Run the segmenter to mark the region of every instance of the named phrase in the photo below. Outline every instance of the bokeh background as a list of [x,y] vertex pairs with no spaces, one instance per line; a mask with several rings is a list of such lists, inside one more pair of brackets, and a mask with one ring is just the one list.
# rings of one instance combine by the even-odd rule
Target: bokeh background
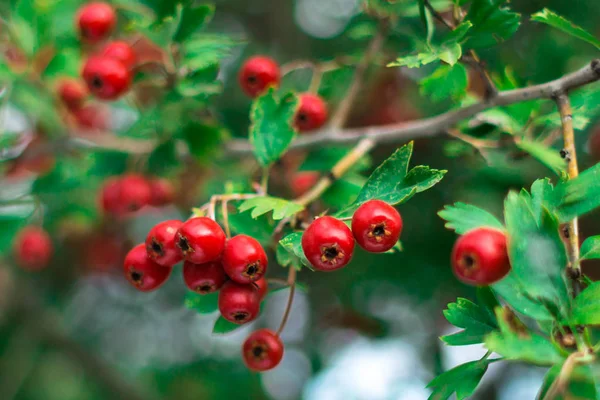
[[[280,367],[263,374],[250,373],[241,362],[240,346],[245,336],[258,327],[277,327],[286,304],[287,290],[270,295],[259,320],[228,335],[211,335],[216,314],[203,315],[184,307],[185,286],[180,274],[175,274],[161,290],[147,294],[135,292],[121,275],[120,264],[127,246],[142,241],[152,224],[168,218],[187,218],[190,207],[202,205],[210,195],[222,191],[224,181],[245,185],[253,163],[217,156],[187,163],[170,175],[183,189],[174,205],[139,213],[116,231],[102,222],[94,206],[95,191],[108,169],[116,173],[125,166],[120,156],[105,154],[97,176],[87,170],[82,174],[76,150],[55,149],[56,165],[47,175],[0,180],[0,192],[5,199],[29,192],[34,184],[48,214],[43,222],[51,228],[58,252],[51,266],[41,273],[25,273],[14,266],[9,255],[0,260],[0,399],[37,400],[154,399],[320,399],[417,400],[429,397],[426,385],[433,376],[458,364],[481,357],[485,352],[480,346],[446,347],[437,338],[450,332],[441,310],[458,296],[474,298],[474,290],[460,284],[450,273],[449,254],[456,235],[445,229],[436,212],[455,201],[471,202],[499,215],[506,191],[529,186],[534,179],[552,174],[538,162],[508,148],[483,156],[469,145],[444,137],[416,141],[413,163],[450,171],[441,183],[399,208],[404,220],[401,254],[374,257],[359,251],[349,267],[330,275],[303,270],[297,278],[308,290],[297,290],[289,323],[282,334],[287,349]],[[216,117],[232,136],[246,137],[250,102],[237,86],[236,73],[243,60],[253,54],[269,54],[282,63],[297,59],[329,60],[340,55],[360,55],[367,41],[355,39],[362,20],[358,0],[217,0],[215,18],[207,30],[246,40],[223,61],[218,77],[225,90],[213,100]],[[600,3],[595,0],[513,0],[510,7],[523,15],[521,28],[511,40],[480,54],[491,72],[503,72],[508,67],[521,84],[544,82],[579,68],[599,54],[590,47],[546,26],[530,22],[528,16],[546,6],[599,36]],[[419,93],[418,80],[432,70],[373,68],[351,116],[351,126],[384,124],[436,114],[449,108],[451,101],[433,103]],[[533,399],[546,370],[517,364],[491,366],[474,398],[485,399]],[[600,140],[593,141],[596,120],[592,119],[586,128],[576,133],[581,169],[594,164],[600,155]],[[2,130],[27,134],[31,127],[23,113],[3,102]],[[323,86],[333,109],[348,86],[351,68],[343,68]],[[109,108],[112,128],[131,123],[132,114],[118,104]],[[305,90],[311,76],[305,70],[293,73],[284,83],[284,88]],[[595,213],[582,220],[583,237],[598,233],[599,214]],[[62,16],[65,29],[70,29],[78,2],[70,1]],[[372,168],[393,152],[388,145],[372,152]],[[393,49],[400,54],[411,52],[410,41],[394,40]],[[10,244],[15,231],[0,224],[0,240]],[[287,272],[273,263],[269,275],[284,278]],[[471,89],[477,93],[478,81],[472,76]],[[80,191],[64,185],[71,178]],[[0,12],[8,17],[8,0]],[[8,204],[2,213],[17,212]],[[593,265],[584,266],[593,277]],[[158,159],[158,168],[169,161]],[[10,167],[3,161],[5,176]],[[419,24],[413,17],[407,24]]]

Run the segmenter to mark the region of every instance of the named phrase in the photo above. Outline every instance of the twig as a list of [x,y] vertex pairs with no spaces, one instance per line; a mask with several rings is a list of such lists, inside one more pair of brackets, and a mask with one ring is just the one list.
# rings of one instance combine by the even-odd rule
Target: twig
[[223,224],[225,229],[226,237],[229,238],[231,237],[231,233],[228,218],[228,209],[227,200],[223,200],[221,204],[221,208],[222,214]]
[[288,320],[290,314],[294,296],[295,290],[296,274],[296,270],[293,266],[289,266],[288,276],[287,283],[289,286],[289,294],[288,299],[283,317],[279,327],[276,333],[279,336],[285,327]]
[[482,61],[474,50],[470,50],[469,54],[473,62],[471,63],[475,68],[479,74],[484,83],[485,87],[485,91],[484,98],[488,100],[494,97],[498,94],[498,90],[485,66],[483,61]]
[[455,28],[454,24],[453,24],[449,22],[444,18],[442,16],[432,5],[429,0],[424,0],[424,6],[431,12],[432,16],[444,25],[450,30],[454,30]]
[[575,352],[570,355],[565,361],[556,380],[552,384],[548,390],[542,400],[552,400],[556,398],[560,395],[564,393],[567,388],[571,374],[579,362],[581,362],[583,357],[585,357],[585,354],[580,352]]
[[[594,60],[582,69],[546,83],[525,88],[499,92],[498,95],[489,100],[479,102],[432,117],[418,120],[387,125],[345,129],[328,127],[313,134],[299,137],[289,148],[295,149],[320,147],[326,144],[334,144],[355,143],[363,139],[368,138],[377,143],[396,143],[418,138],[433,137],[442,134],[459,122],[494,107],[511,105],[517,103],[539,99],[553,99],[559,93],[569,91],[600,80],[600,60]],[[234,155],[244,154],[252,152],[252,145],[246,140],[233,140],[227,143],[228,153]]]

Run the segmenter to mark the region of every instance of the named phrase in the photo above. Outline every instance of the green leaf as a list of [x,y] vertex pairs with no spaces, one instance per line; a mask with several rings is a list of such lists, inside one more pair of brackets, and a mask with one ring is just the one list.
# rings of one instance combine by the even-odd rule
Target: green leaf
[[528,296],[526,291],[513,270],[506,277],[491,286],[493,291],[499,296],[516,311],[524,315],[539,321],[553,321],[554,318],[548,310],[541,302],[535,301]]
[[206,314],[211,313],[218,310],[218,292],[208,293],[210,294],[203,295],[190,291],[188,291],[185,296],[184,305],[189,309],[194,310],[201,314]]
[[173,37],[174,41],[179,43],[184,42],[196,31],[200,29],[210,21],[214,15],[215,8],[214,5],[204,4],[196,6],[189,4],[182,7],[181,15],[178,27]]
[[184,97],[193,97],[199,100],[203,100],[207,99],[211,96],[221,93],[222,89],[222,83],[216,80],[218,74],[219,68],[218,64],[213,64],[204,68],[191,70],[183,77],[177,80],[175,88],[180,95]]
[[188,121],[181,129],[179,134],[188,145],[189,150],[192,156],[197,160],[201,162],[207,161],[214,157],[218,152],[219,146],[225,134],[224,130],[217,125],[210,124],[193,121]]
[[252,106],[251,115],[250,140],[254,147],[254,153],[261,165],[266,166],[271,164],[279,159],[287,149],[292,142],[296,133],[293,127],[293,120],[298,104],[298,98],[293,94],[287,94],[280,99],[275,93],[274,89],[271,88],[263,95],[254,101]]
[[539,161],[558,175],[565,170],[566,164],[565,160],[560,155],[557,151],[542,144],[542,143],[529,140],[522,140],[516,143],[518,148],[526,152]]
[[474,0],[469,10],[465,19],[471,22],[473,25],[468,34],[468,38],[466,45],[472,48],[483,48],[492,46],[504,41],[513,36],[518,29],[520,24],[520,14],[511,11],[507,8],[502,6],[508,1],[504,0]]
[[408,171],[408,166],[412,153],[413,143],[411,142],[399,149],[380,165],[371,175],[362,189],[354,203],[338,214],[340,216],[349,214],[358,208],[362,204],[369,200],[378,199],[393,205],[405,202],[415,194],[422,192],[432,187],[442,179],[446,171],[431,169],[425,166],[418,166]]
[[196,35],[183,43],[183,65],[191,71],[202,70],[215,65],[221,60],[231,54],[234,47],[238,46],[242,42],[233,39],[224,35],[210,34],[203,34],[201,35]]
[[163,175],[180,166],[180,163],[175,142],[174,140],[168,140],[155,148],[150,154],[147,162],[148,164],[148,169],[154,174]]
[[405,66],[409,68],[418,68],[436,61],[441,60],[453,66],[462,56],[462,48],[460,44],[456,43],[449,43],[439,46],[440,47],[433,46],[415,55],[408,56],[399,58],[395,61],[388,64],[387,67],[398,67]]
[[54,56],[45,69],[42,76],[49,78],[53,78],[66,75],[74,77],[78,77],[81,72],[81,51],[78,49],[69,48],[65,49],[62,49]]
[[302,232],[296,232],[286,236],[286,237],[279,241],[276,254],[279,265],[286,267],[291,265],[299,271],[303,265],[312,269],[311,265],[305,256],[301,246]]
[[487,370],[490,361],[486,359],[474,361],[463,364],[443,373],[432,380],[427,386],[433,390],[428,400],[444,400],[449,399],[455,392],[457,400],[462,400],[472,395]]
[[542,220],[542,216],[545,208],[554,213],[555,206],[552,203],[552,195],[554,188],[548,178],[543,179],[539,179],[534,182],[531,187],[531,206],[533,214],[536,218],[538,225]]
[[449,99],[455,100],[459,100],[465,95],[468,84],[468,77],[466,68],[461,64],[457,64],[453,66],[442,65],[435,70],[432,74],[420,81],[420,90],[421,94],[428,96],[434,101],[441,101]]
[[596,325],[600,324],[600,282],[594,282],[579,294],[574,300],[572,305],[571,320],[572,324],[591,325]]
[[366,178],[361,175],[350,173],[337,180],[322,194],[321,199],[327,206],[339,209],[355,201],[362,188],[366,182]]
[[465,329],[454,334],[441,337],[440,339],[449,345],[456,346],[482,343],[484,336],[496,329],[497,325],[495,321],[490,321],[490,318],[486,311],[474,303],[464,298],[458,298],[456,303],[452,303],[448,304],[447,309],[443,313],[447,320],[455,326],[461,328]]
[[226,320],[221,314],[215,322],[212,333],[215,334],[226,334],[231,332],[242,327],[244,325],[238,325]]
[[582,40],[600,49],[600,40],[599,40],[582,28],[574,24],[568,20],[546,8],[541,11],[532,15],[530,20],[534,21],[544,23],[560,30],[563,32]]
[[272,233],[275,227],[271,220],[265,215],[253,219],[250,213],[245,213],[237,212],[239,213],[229,213],[229,223],[233,232],[237,234],[244,234],[252,237],[259,241],[263,246],[267,247],[272,244]]
[[[3,226],[0,230],[0,255],[1,255],[11,250],[14,237],[22,227],[26,225],[29,218],[33,216],[39,205],[39,203],[32,197],[26,197],[17,200],[6,202],[0,200],[0,226]],[[2,183],[5,185],[4,190],[9,190],[8,184]]]
[[475,206],[458,202],[451,206],[449,205],[437,214],[446,221],[445,228],[454,230],[459,234],[463,234],[471,230],[484,226],[490,227],[503,230],[505,228],[502,224],[495,216],[484,210]]
[[476,288],[476,295],[478,302],[479,306],[486,312],[489,322],[496,325],[496,320],[495,309],[500,306],[500,305],[492,289],[488,286],[481,286]]
[[[575,367],[571,373],[563,393],[555,397],[556,400],[583,399],[597,399],[597,392],[596,383],[599,377],[596,365],[581,365]],[[558,364],[549,369],[544,379],[544,382],[536,399],[544,399],[547,392],[551,385],[558,377],[561,371],[563,364]]]
[[273,220],[279,220],[290,217],[303,210],[305,206],[284,199],[266,196],[262,197],[256,197],[245,200],[238,208],[241,213],[252,209],[251,216],[255,218],[268,212],[273,211]]
[[[313,150],[309,153],[299,168],[298,171],[314,171],[327,172],[331,170],[335,165],[339,161],[351,151],[351,148],[335,146],[333,147],[324,147]],[[359,159],[348,171],[363,171],[371,166],[371,161],[369,156],[364,156]]]
[[583,172],[576,178],[557,184],[550,198],[550,203],[555,205],[560,222],[567,222],[574,218],[587,213],[600,206],[600,162],[592,167]]
[[581,246],[580,254],[581,252],[580,260],[591,259],[600,259],[600,235],[588,237]]

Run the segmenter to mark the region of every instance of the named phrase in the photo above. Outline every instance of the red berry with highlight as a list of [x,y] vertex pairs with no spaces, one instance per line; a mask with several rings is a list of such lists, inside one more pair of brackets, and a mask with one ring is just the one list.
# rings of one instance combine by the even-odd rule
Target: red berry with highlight
[[263,277],[252,283],[258,288],[259,297],[261,301],[264,299],[268,292],[268,283],[267,279],[263,276]]
[[118,178],[108,178],[104,183],[101,189],[100,201],[103,211],[108,213],[115,214],[119,214],[123,209],[120,196],[121,190],[121,180]]
[[370,200],[360,206],[353,215],[352,222],[352,230],[354,237],[359,245],[367,251],[377,253],[385,252],[391,249],[398,241],[402,230],[403,224],[400,214],[394,207],[380,200]]
[[58,95],[61,100],[68,108],[72,110],[77,109],[82,106],[85,100],[88,95],[88,91],[85,83],[78,80],[69,78],[61,80],[59,84],[57,89]]
[[102,56],[109,58],[115,59],[123,63],[124,67],[131,68],[136,64],[136,58],[135,54],[133,50],[129,44],[123,41],[115,41],[106,45],[101,53]]
[[246,235],[238,235],[227,241],[223,254],[222,259],[223,266],[226,273],[233,281],[243,284],[247,284],[258,280],[266,273],[268,260],[265,251],[259,242],[255,239]]
[[261,56],[256,56],[249,59],[243,64],[238,77],[240,86],[247,95],[254,98],[260,95],[269,87],[273,86],[275,87],[279,85],[281,75],[279,66],[272,58]]
[[112,6],[107,3],[101,2],[93,2],[85,5],[79,9],[76,19],[78,29],[82,38],[83,38],[89,42],[94,43],[102,40],[109,36],[113,30],[116,24],[116,14]]
[[169,180],[162,178],[153,179],[150,183],[151,187],[152,195],[151,205],[157,207],[161,207],[170,204],[174,201],[175,195],[175,189]]
[[168,268],[158,265],[147,256],[146,247],[143,243],[139,244],[129,251],[124,260],[124,273],[129,282],[137,289],[144,292],[148,292],[156,289],[166,282],[173,268]]
[[214,261],[220,258],[224,248],[226,239],[225,234],[220,226],[212,219],[205,217],[198,217],[187,220],[179,229],[177,236],[177,245],[181,252],[184,259],[196,264],[202,264]]
[[352,258],[354,249],[354,239],[352,233],[348,227],[341,221],[332,217],[326,216],[317,219],[307,228],[302,237],[302,248],[307,259],[315,269],[322,271],[331,271],[339,269],[348,264]]
[[260,301],[258,289],[253,285],[243,285],[232,281],[228,281],[223,286],[219,294],[218,305],[221,315],[227,320],[236,324],[244,324],[253,320],[257,317],[259,313]]
[[267,329],[261,329],[252,333],[245,341],[242,348],[242,356],[247,367],[252,370],[260,372],[269,370],[277,366],[283,358],[284,346],[280,338],[274,331]]
[[13,244],[14,257],[19,266],[26,270],[33,271],[43,270],[48,264],[53,254],[53,246],[50,237],[46,231],[39,227],[29,226],[22,229],[17,235]]
[[507,248],[507,240],[505,235],[502,231],[490,228],[477,228],[466,233],[460,237],[455,243],[452,253],[452,262],[453,270],[458,279],[465,283],[473,285],[489,285],[498,281],[504,277],[511,269]]
[[304,93],[299,96],[300,104],[295,117],[295,125],[299,132],[304,132],[314,130],[323,126],[327,120],[328,114],[327,104],[325,102],[320,96],[310,93]]
[[218,291],[223,286],[227,280],[227,277],[219,260],[203,264],[194,264],[186,260],[183,267],[183,275],[185,283],[189,289],[199,294],[207,294]]
[[125,211],[134,212],[149,204],[151,200],[151,189],[147,179],[140,175],[134,174],[130,174],[122,177],[120,183],[120,202],[121,206]]
[[90,92],[99,99],[108,100],[115,100],[124,94],[129,90],[132,79],[131,74],[123,63],[117,59],[100,56],[92,56],[85,63],[82,73],[84,79]]
[[301,172],[298,172],[293,175],[290,186],[293,193],[295,197],[299,197],[307,192],[312,188],[313,188],[320,178],[320,174],[318,172],[310,171],[305,171]]
[[183,223],[178,220],[167,220],[155,225],[150,231],[145,241],[148,257],[160,265],[167,267],[171,267],[182,260],[182,256],[180,251],[176,244],[177,240],[177,232]]

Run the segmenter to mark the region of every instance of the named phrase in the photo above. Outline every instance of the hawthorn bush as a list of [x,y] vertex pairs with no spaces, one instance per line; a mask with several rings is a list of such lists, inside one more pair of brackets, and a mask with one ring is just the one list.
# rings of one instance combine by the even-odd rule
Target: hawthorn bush
[[[0,5],[2,15],[0,76],[3,119],[0,140],[0,327],[0,398],[36,399],[337,398],[529,398],[550,399],[599,399],[600,291],[593,268],[582,269],[584,260],[600,259],[600,242],[593,211],[600,206],[600,169],[596,122],[600,114],[600,40],[582,26],[593,29],[600,7],[592,1],[573,4],[494,0],[370,0],[339,2],[200,1],[122,0],[108,2],[11,0]],[[520,373],[498,375],[498,370],[526,371],[525,392],[513,385]],[[452,345],[468,356],[459,363],[448,361]]]

